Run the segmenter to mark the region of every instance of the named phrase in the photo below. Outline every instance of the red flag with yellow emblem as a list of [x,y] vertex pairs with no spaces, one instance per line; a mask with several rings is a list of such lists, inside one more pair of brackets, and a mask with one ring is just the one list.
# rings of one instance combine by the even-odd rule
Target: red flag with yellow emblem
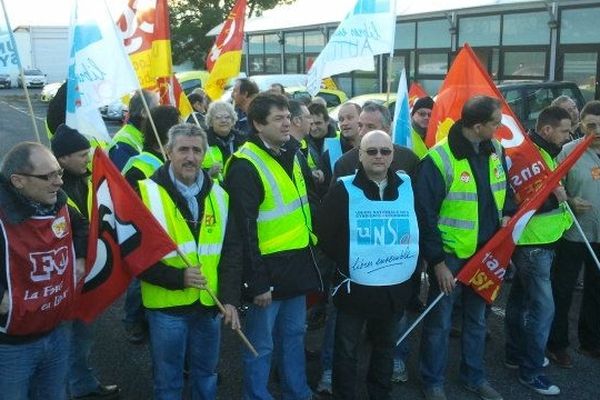
[[519,121],[512,111],[468,44],[465,44],[454,61],[441,87],[433,108],[426,139],[427,146],[431,147],[447,136],[451,126],[460,118],[464,103],[473,96],[480,95],[485,95],[497,98],[502,102],[502,124],[495,134],[495,138],[500,141],[506,151],[510,184],[516,194],[516,198],[519,203],[527,199],[536,192],[538,188],[551,171],[543,160],[539,152],[526,134]]
[[157,79],[163,77],[170,77],[172,73],[172,65],[169,18],[167,0],[143,1],[129,0],[128,5],[117,22],[123,38],[125,48],[140,82],[141,88],[153,90],[157,88]]
[[245,19],[246,0],[237,0],[237,1],[224,23],[223,27],[214,44],[207,58],[206,63],[207,69],[210,73],[205,89],[206,93],[211,99],[216,100],[223,94],[224,87],[230,79],[238,76],[240,71]]

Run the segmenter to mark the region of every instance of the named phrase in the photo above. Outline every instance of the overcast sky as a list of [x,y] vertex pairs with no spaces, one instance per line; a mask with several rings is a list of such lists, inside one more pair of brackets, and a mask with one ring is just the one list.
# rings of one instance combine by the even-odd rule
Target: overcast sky
[[[68,26],[69,22],[72,5],[74,0],[3,0],[5,5],[12,29],[20,25],[35,25]],[[115,20],[127,3],[127,0],[105,0]],[[91,0],[94,1],[102,1],[100,0]]]

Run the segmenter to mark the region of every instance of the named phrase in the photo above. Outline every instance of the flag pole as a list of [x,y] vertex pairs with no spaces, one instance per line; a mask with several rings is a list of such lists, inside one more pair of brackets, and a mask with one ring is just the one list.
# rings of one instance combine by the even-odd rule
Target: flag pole
[[[255,357],[258,357],[258,354],[256,350],[245,335],[240,328],[234,329],[238,335],[247,348],[252,352]],[[202,290],[206,290],[209,295],[216,304],[219,309],[221,313],[225,314],[226,311],[223,305],[214,293],[209,287],[206,287]],[[191,264],[187,259],[187,258],[181,251],[177,246],[177,252],[189,269],[194,267]]]
[[[167,156],[163,145],[161,141],[154,121],[151,114],[148,104],[144,95],[144,89],[139,86],[139,90],[141,95],[141,97],[147,117],[150,122],[154,134],[164,160],[167,161]],[[139,85],[139,79],[137,84]]]
[[32,105],[30,97],[24,77],[24,74],[18,51],[10,25],[4,2],[4,0],[0,0],[0,2],[4,16],[6,26],[11,43],[17,56],[17,60],[19,69],[19,75],[24,88],[27,101],[28,105],[29,113],[31,117],[34,130],[38,142],[41,143],[41,140],[38,128],[36,123]]
[[413,323],[396,342],[396,346],[398,346],[416,327],[420,322],[437,304],[442,298],[446,294],[442,291],[423,312],[419,316]]
[[566,201],[565,205],[572,217],[575,225],[592,257],[595,262],[595,263],[599,270],[600,270],[600,262],[597,257],[589,242],[574,213]]
[[27,83],[25,81],[24,74],[21,64],[19,70],[19,71],[22,84],[24,89],[29,111],[29,113],[31,117],[33,126],[37,141],[41,144],[41,140],[38,128],[36,122],[34,113],[29,92],[27,87]]

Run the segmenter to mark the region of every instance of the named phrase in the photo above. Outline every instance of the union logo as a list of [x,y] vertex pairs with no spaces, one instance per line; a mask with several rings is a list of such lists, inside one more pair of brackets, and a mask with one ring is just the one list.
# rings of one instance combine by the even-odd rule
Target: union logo
[[463,171],[460,176],[460,180],[465,183],[467,183],[469,182],[471,178],[470,174],[466,171]]
[[63,217],[59,217],[53,221],[51,228],[54,234],[57,238],[63,238],[67,233],[67,228],[66,219]]

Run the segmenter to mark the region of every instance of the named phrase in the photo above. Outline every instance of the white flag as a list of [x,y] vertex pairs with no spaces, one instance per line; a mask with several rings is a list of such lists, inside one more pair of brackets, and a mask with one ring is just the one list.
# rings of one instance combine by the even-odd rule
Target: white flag
[[314,96],[319,90],[322,78],[355,70],[375,71],[374,55],[393,52],[395,33],[395,12],[391,0],[358,0],[353,9],[340,24],[309,70],[308,75],[307,90]]
[[122,41],[116,30],[116,25],[112,19],[104,0],[75,0],[71,20],[69,35],[70,60],[68,74],[67,107],[66,124],[87,136],[94,137],[103,141],[110,141],[110,136],[97,108],[107,105],[139,88],[137,78],[123,47]]
[[0,74],[7,74],[13,76],[19,75],[20,65],[20,61],[15,41],[5,9],[4,2],[0,1],[1,6],[0,13]]

